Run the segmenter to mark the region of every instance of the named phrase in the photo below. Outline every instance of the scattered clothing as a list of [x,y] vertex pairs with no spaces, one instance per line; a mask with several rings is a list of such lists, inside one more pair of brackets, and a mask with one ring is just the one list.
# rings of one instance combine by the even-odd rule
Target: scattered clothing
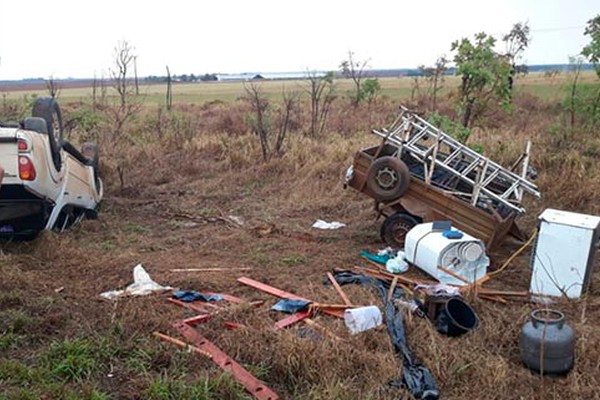
[[189,291],[191,290],[185,291],[180,290],[173,293],[172,297],[185,302],[191,302],[200,300],[206,302],[223,300],[224,296],[216,294],[212,295],[206,295],[201,293],[197,291]]
[[415,287],[415,290],[423,289],[428,295],[435,296],[441,296],[448,297],[461,296],[459,288],[445,284],[441,283],[439,284],[420,284]]
[[282,299],[272,307],[271,310],[276,311],[288,313],[293,313],[307,309],[311,302],[306,300]]

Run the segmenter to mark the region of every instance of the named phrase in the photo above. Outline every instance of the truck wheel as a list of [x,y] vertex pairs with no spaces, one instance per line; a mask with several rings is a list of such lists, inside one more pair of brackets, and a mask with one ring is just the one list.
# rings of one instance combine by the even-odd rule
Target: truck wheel
[[57,170],[60,170],[61,166],[60,145],[63,139],[63,126],[62,115],[58,104],[54,98],[50,97],[40,97],[35,100],[32,112],[32,116],[42,118],[46,121],[47,131],[53,162]]
[[382,224],[380,232],[381,239],[389,246],[393,248],[400,249],[404,248],[406,235],[413,227],[420,222],[416,218],[409,214],[401,212],[398,212],[387,217]]
[[372,165],[368,169],[366,178],[367,182],[367,186],[374,194],[375,199],[379,201],[387,201],[396,199],[402,196],[408,189],[410,181],[410,173],[405,163],[397,158],[390,156],[384,156],[374,161]]

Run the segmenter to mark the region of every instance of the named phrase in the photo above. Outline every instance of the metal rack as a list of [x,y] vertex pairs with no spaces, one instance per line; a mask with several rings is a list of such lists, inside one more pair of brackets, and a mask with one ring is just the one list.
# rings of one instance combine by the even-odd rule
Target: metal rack
[[453,188],[449,193],[470,201],[471,205],[479,207],[491,203],[495,206],[503,205],[520,214],[526,213],[521,204],[523,193],[526,192],[538,198],[542,196],[535,184],[526,179],[531,144],[528,143],[526,151],[520,160],[522,164],[521,175],[503,167],[453,138],[405,107],[401,107],[401,112],[399,116],[390,128],[381,132],[373,129],[373,133],[398,147],[397,157],[404,159],[408,158],[422,165],[424,173],[423,180],[428,184],[437,184],[433,179],[434,171],[444,171],[443,176],[455,178]]

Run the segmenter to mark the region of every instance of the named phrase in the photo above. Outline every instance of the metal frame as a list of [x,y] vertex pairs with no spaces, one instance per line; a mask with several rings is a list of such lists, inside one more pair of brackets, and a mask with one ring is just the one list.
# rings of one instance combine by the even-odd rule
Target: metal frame
[[[440,169],[463,182],[473,189],[469,192],[457,190],[451,193],[468,199],[472,206],[477,206],[479,202],[501,204],[520,214],[524,214],[525,210],[521,205],[524,191],[540,199],[541,195],[536,185],[526,179],[531,143],[527,144],[526,152],[521,158],[523,163],[521,176],[507,169],[478,153],[450,136],[406,108],[401,106],[401,113],[389,129],[382,132],[373,129],[373,133],[383,138],[383,143],[388,142],[398,147],[397,158],[408,156],[424,165],[424,183],[431,184],[434,171]],[[449,149],[449,153],[443,153],[440,148],[443,144]],[[424,142],[430,143],[425,146]]]

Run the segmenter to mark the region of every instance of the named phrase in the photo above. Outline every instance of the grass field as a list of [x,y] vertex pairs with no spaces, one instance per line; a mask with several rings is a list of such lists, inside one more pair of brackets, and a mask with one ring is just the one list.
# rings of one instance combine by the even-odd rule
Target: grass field
[[[183,104],[200,104],[210,101],[220,101],[231,102],[244,95],[243,82],[199,82],[197,83],[174,83],[173,88],[173,95],[174,103]],[[555,100],[562,97],[566,93],[569,80],[568,74],[564,73],[551,78],[543,76],[540,72],[517,78],[516,88],[522,92],[538,96],[550,100]],[[414,81],[411,77],[399,77],[397,78],[380,78],[381,94],[392,99],[411,97]],[[302,92],[306,91],[306,83],[300,80],[291,80],[275,81],[269,80],[260,83],[265,92],[274,97],[279,96],[283,90]],[[148,104],[164,104],[166,89],[166,84],[153,84],[140,86],[140,94],[144,102]],[[88,101],[92,94],[91,88],[72,88],[64,87],[58,96],[61,102],[73,102]],[[26,96],[39,96],[47,94],[45,89],[29,90],[3,91],[0,85],[0,93],[4,93],[8,99],[17,99]],[[445,81],[442,94],[455,89],[459,84],[459,78],[450,75]],[[345,93],[352,90],[352,81],[347,79],[336,80],[336,86],[339,93]],[[591,71],[583,71],[579,82],[586,84],[594,81],[596,75]],[[419,81],[420,88],[425,91],[426,81]],[[113,88],[108,88],[108,96],[115,96]]]
[[[130,285],[134,265],[142,263],[156,282],[183,289],[225,292],[250,301],[265,300],[263,306],[242,305],[222,312],[197,329],[285,399],[355,399],[386,400],[411,398],[407,391],[388,384],[402,373],[385,327],[350,336],[343,321],[320,314],[313,318],[320,328],[300,324],[278,332],[272,326],[285,315],[269,310],[277,299],[236,283],[242,275],[323,303],[341,303],[335,289],[322,284],[328,270],[371,265],[358,255],[359,249],[374,252],[384,246],[378,234],[380,224],[370,198],[341,186],[344,174],[358,148],[378,142],[368,131],[388,124],[401,103],[410,104],[410,79],[382,79],[384,99],[354,109],[344,97],[334,102],[323,137],[306,136],[309,119],[306,102],[299,105],[283,155],[263,162],[259,144],[249,125],[248,106],[235,100],[243,91],[242,83],[184,84],[174,86],[175,107],[171,113],[152,107],[137,114],[118,133],[108,114],[98,111],[93,125],[71,127],[70,140],[77,143],[96,136],[101,146],[101,171],[106,191],[98,217],[64,233],[45,232],[33,242],[0,244],[0,400],[61,399],[109,400],[247,399],[252,397],[208,359],[159,341],[152,333],[158,331],[177,336],[170,323],[196,314],[167,302],[168,294],[107,301],[98,296],[102,292]],[[580,300],[560,300],[552,306],[564,312],[577,335],[575,368],[565,377],[540,376],[524,368],[519,359],[518,334],[530,312],[540,306],[525,300],[503,303],[467,298],[481,318],[481,328],[457,339],[441,336],[426,319],[405,317],[407,341],[418,359],[432,371],[444,399],[600,399],[600,274],[594,273],[591,291]],[[537,214],[550,207],[600,215],[597,193],[600,189],[600,142],[595,131],[582,126],[568,131],[560,105],[566,79],[529,76],[518,82],[512,112],[494,109],[483,118],[469,140],[480,145],[490,158],[509,166],[521,153],[527,140],[533,140],[532,164],[538,171],[542,200],[526,199],[527,214],[518,223],[529,235],[535,227]],[[520,291],[529,289],[529,253],[528,249],[485,286],[502,290]],[[89,108],[68,102],[89,101],[89,89],[63,89],[60,97],[66,120],[75,121]],[[366,288],[351,285],[343,288],[355,305],[382,304],[377,294]],[[510,240],[492,255],[494,270],[521,245]],[[346,222],[347,228],[323,232],[310,227],[317,218]],[[162,103],[163,86],[144,86],[145,102]],[[264,87],[275,100],[283,84],[293,86],[300,82],[264,82]],[[442,96],[438,111],[455,117],[453,100]],[[216,272],[175,272],[176,268],[221,268]],[[224,330],[223,322],[242,323],[243,329]],[[6,99],[18,99],[30,92],[10,92]],[[349,81],[340,81],[340,92],[349,89]],[[408,276],[426,278],[412,268]],[[449,79],[448,88],[458,83]]]

